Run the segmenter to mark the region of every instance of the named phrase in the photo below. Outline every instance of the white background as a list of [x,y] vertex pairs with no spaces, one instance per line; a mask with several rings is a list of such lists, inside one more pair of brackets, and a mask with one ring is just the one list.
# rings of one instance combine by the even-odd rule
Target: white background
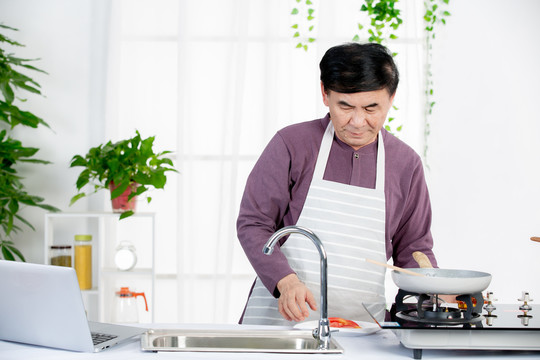
[[[436,106],[431,120],[426,175],[432,199],[435,248],[440,267],[474,269],[493,273],[491,289],[500,301],[515,302],[523,290],[531,291],[532,298],[540,298],[539,265],[540,244],[529,240],[530,236],[540,235],[540,153],[538,141],[540,134],[540,118],[537,108],[540,81],[538,28],[535,16],[540,12],[540,2],[533,0],[503,1],[451,0],[448,24],[438,30],[433,55]],[[122,131],[106,121],[108,115],[100,91],[105,88],[106,46],[109,31],[107,18],[102,18],[100,8],[109,6],[109,1],[25,0],[0,0],[0,21],[22,30],[8,35],[27,46],[16,53],[22,57],[41,58],[38,67],[47,70],[48,74],[34,76],[43,88],[46,98],[32,98],[27,107],[48,121],[53,129],[16,130],[26,145],[40,147],[39,157],[53,161],[54,165],[22,169],[29,192],[43,195],[49,203],[70,211],[96,208],[102,205],[101,195],[68,209],[69,198],[75,193],[74,183],[78,172],[67,167],[72,155],[85,153],[89,147],[106,140],[109,134],[119,135]],[[193,247],[206,245],[182,239],[182,229],[173,225],[175,218],[162,220],[160,237],[178,238],[178,248],[158,247],[161,271],[197,283],[198,278],[189,276],[194,266],[182,268],[187,256],[199,267],[220,267],[214,261],[192,254],[200,254]],[[241,299],[239,306],[224,310],[233,313],[223,317],[188,316],[197,302],[207,304],[206,295],[172,301],[179,304],[178,315],[163,314],[157,321],[232,321],[236,319],[250,282],[249,277],[229,296]],[[43,212],[30,208],[24,213],[36,227],[36,233],[28,231],[17,237],[17,244],[32,262],[43,262]],[[164,303],[177,297],[183,288],[170,283],[162,286]],[[156,195],[156,210],[180,189],[167,187],[167,196]],[[321,106],[307,110],[306,120],[323,114]],[[279,123],[297,122],[301,108],[295,108],[292,119],[277,119]],[[324,46],[309,55],[317,63]],[[198,130],[195,126],[182,136],[193,138]],[[420,152],[423,146],[416,139],[412,145]],[[206,20],[198,17],[189,19],[195,24]],[[174,120],[170,127],[175,133],[185,129],[177,129]],[[239,202],[240,191],[233,199],[220,201]],[[206,199],[201,205],[212,207],[214,203]],[[295,86],[295,77],[291,73],[289,86]],[[399,88],[398,97],[409,96]],[[235,206],[227,206],[229,212],[236,212]],[[120,76],[110,69],[108,76]],[[319,73],[312,73],[315,85]],[[227,228],[234,228],[234,224],[224,223]],[[214,275],[210,281],[220,283]],[[257,145],[263,146],[266,136]],[[189,157],[179,160],[189,163]],[[387,288],[393,292],[391,281]],[[316,71],[316,63],[309,65]],[[153,127],[150,119],[146,126]]]

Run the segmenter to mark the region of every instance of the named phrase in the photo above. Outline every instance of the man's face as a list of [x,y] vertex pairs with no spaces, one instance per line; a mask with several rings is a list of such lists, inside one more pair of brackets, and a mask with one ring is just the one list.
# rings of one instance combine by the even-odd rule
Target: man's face
[[335,92],[330,90],[326,91],[321,83],[323,99],[324,104],[329,107],[330,117],[334,127],[337,137],[342,141],[350,146],[355,150],[371,143],[375,140],[384,123],[389,110],[391,108],[394,95],[389,95],[387,89],[366,92],[350,93],[351,94]]

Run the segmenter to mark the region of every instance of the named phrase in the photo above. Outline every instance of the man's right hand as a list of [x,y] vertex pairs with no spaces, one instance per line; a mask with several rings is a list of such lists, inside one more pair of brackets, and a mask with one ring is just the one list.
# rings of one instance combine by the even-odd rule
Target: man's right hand
[[277,288],[280,293],[280,296],[278,302],[279,311],[286,320],[299,322],[302,321],[309,316],[309,311],[306,305],[306,302],[312,310],[317,310],[317,305],[312,293],[298,278],[296,274],[289,274],[280,280],[277,284]]

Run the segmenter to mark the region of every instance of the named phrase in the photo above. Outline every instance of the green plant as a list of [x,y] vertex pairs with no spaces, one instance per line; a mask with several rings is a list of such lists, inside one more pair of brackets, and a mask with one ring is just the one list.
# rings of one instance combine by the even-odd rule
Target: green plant
[[[398,0],[365,0],[360,10],[367,13],[370,20],[370,25],[366,27],[360,23],[358,23],[358,30],[366,29],[369,35],[368,40],[370,42],[375,42],[380,44],[387,39],[396,39],[399,37],[393,33],[397,31],[399,27],[403,22],[400,16],[401,11],[395,7]],[[352,40],[356,42],[360,40],[360,35],[356,34]]]
[[[84,167],[76,182],[76,186],[79,193],[72,197],[70,205],[88,195],[80,190],[88,184],[93,185],[93,190],[89,194],[93,194],[101,189],[108,189],[110,184],[114,183],[117,187],[111,192],[111,199],[119,197],[126,189],[134,184],[138,185],[136,191],[131,193],[128,198],[130,199],[149,190],[149,186],[159,189],[163,189],[166,182],[166,172],[175,170],[171,159],[163,156],[170,153],[170,151],[154,153],[153,144],[155,137],[141,139],[140,133],[136,130],[136,135],[132,138],[113,143],[110,141],[103,145],[91,148],[85,156],[76,155],[72,158],[70,167]],[[129,210],[121,214],[120,219],[133,215],[133,211]],[[147,197],[147,201],[151,202],[151,197]]]
[[[22,177],[17,173],[16,164],[21,163],[30,163],[46,164],[50,162],[33,158],[39,149],[26,147],[19,141],[9,136],[9,132],[18,124],[36,129],[40,125],[49,126],[43,120],[30,112],[22,110],[18,104],[27,100],[17,97],[16,92],[20,90],[29,92],[34,94],[41,95],[40,86],[36,81],[16,70],[20,67],[30,70],[44,73],[44,72],[27,63],[34,60],[17,58],[0,47],[0,123],[9,125],[10,130],[5,129],[0,132],[0,246],[2,257],[7,260],[19,259],[25,261],[23,254],[17,249],[12,239],[12,235],[23,230],[19,224],[23,224],[35,231],[35,227],[19,214],[25,206],[38,207],[50,211],[59,211],[55,207],[43,203],[44,199],[27,193],[22,182]],[[24,46],[0,33],[0,43],[19,47]],[[0,29],[18,31],[16,29],[0,24]]]

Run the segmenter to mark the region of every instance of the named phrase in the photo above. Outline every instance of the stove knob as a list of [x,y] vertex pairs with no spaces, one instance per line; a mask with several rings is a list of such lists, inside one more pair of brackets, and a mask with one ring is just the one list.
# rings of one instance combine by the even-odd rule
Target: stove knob
[[519,300],[518,298],[518,301],[524,301],[526,303],[530,301],[535,301],[532,299],[530,299],[530,296],[528,292],[524,291],[522,292],[522,296]]
[[495,316],[486,316],[486,324],[489,326],[493,326],[493,321],[494,323]]
[[[487,303],[483,308],[487,311],[490,316],[495,309],[496,311],[496,307],[493,305],[493,301],[497,301],[497,299],[494,299],[493,292],[488,292],[486,295],[486,299]],[[489,326],[489,323],[488,324]]]
[[493,293],[494,292],[487,292],[486,295],[486,300],[489,302],[497,301],[499,299],[495,299]]
[[526,314],[524,315],[518,315],[518,316],[521,320],[521,322],[523,326],[527,326],[529,325],[529,321],[532,316]]

